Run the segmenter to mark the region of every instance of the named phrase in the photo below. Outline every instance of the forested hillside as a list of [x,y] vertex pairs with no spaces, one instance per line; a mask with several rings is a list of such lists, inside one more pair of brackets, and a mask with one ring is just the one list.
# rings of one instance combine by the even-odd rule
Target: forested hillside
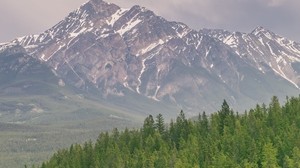
[[130,168],[153,167],[162,168],[171,167],[186,168],[203,167],[218,168],[222,167],[229,168],[239,167],[252,168],[273,168],[280,167],[293,168],[300,167],[300,97],[287,98],[285,103],[282,107],[277,98],[273,97],[269,105],[258,105],[254,108],[241,114],[235,112],[231,110],[226,101],[223,102],[220,111],[209,116],[207,116],[204,111],[196,120],[187,119],[182,110],[176,120],[164,125],[163,115],[159,115],[155,117],[149,116],[145,119],[142,129],[118,131],[116,128],[112,133],[101,133],[96,142],[89,141],[82,145],[73,145],[68,149],[61,150],[52,156],[50,160],[37,167],[46,168],[98,168],[102,167],[117,168]]

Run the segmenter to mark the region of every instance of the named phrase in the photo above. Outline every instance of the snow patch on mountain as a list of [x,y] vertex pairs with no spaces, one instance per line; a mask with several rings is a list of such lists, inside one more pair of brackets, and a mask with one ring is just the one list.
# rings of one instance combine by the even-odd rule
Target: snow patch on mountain
[[76,30],[70,33],[70,38],[72,38],[76,37],[80,34],[86,32],[87,28],[83,27],[85,28],[83,28],[78,31]]
[[121,8],[115,12],[111,17],[111,19],[106,21],[108,25],[113,26],[117,20],[118,21],[127,11],[128,13],[128,9]]
[[118,33],[122,36],[127,32],[133,28],[137,25],[143,21],[140,19],[134,19],[130,20],[127,24],[126,22],[126,25],[122,26],[121,29],[117,30]]

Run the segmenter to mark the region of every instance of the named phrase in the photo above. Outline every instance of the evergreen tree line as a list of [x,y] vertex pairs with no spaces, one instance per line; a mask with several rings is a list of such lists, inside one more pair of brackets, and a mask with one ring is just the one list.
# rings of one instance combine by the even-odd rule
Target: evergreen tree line
[[182,110],[175,121],[171,121],[168,125],[164,123],[164,117],[160,114],[155,117],[150,115],[145,119],[142,128],[138,129],[119,131],[115,129],[110,133],[106,132],[99,135],[98,139],[94,143],[90,141],[82,145],[77,144],[73,145],[68,149],[63,149],[54,154],[49,161],[45,162],[39,167],[44,168],[155,168],[178,168],[268,168],[274,168],[278,167],[291,168],[295,168],[300,167],[300,97],[287,98],[285,103],[282,107],[276,97],[272,97],[270,105],[258,105],[254,108],[241,114],[236,113],[230,109],[225,99],[221,107],[221,110],[209,116],[204,112],[196,119],[187,119]]

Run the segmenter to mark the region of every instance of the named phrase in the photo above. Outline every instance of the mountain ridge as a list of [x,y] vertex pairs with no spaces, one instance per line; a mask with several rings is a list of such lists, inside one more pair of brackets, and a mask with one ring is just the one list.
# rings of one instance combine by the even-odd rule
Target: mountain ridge
[[[121,8],[114,4],[105,2],[101,0],[91,0],[72,12],[63,20],[51,28],[40,34],[17,38],[14,42],[22,45],[29,54],[43,62],[53,69],[64,81],[78,88],[85,90],[89,87],[93,87],[105,97],[109,95],[126,97],[125,90],[154,100],[173,104],[181,108],[193,111],[197,109],[213,112],[215,104],[226,98],[235,108],[241,102],[247,102],[253,105],[259,100],[264,102],[274,94],[284,97],[290,94],[294,94],[299,91],[299,71],[296,67],[300,59],[300,45],[294,42],[277,35],[261,27],[257,27],[251,33],[231,32],[224,30],[202,29],[198,32],[179,22],[170,22],[147,9],[136,5],[128,9]],[[278,86],[270,87],[268,86],[278,80]]]
[[[260,26],[259,26],[250,33],[241,33],[237,32],[231,33],[224,38],[224,36],[221,37],[216,34],[211,33],[212,36],[217,38],[232,47],[238,55],[253,58],[248,60],[256,64],[257,68],[264,73],[263,66],[258,64],[266,64],[270,68],[276,73],[284,78],[294,85],[299,89],[299,75],[296,71],[295,73],[291,63],[295,62],[299,62],[300,44],[294,41],[289,40],[266,29]],[[239,38],[242,42],[236,42]],[[249,50],[250,45],[254,46]],[[243,43],[248,43],[248,45],[241,44]],[[257,52],[254,55],[253,52]]]

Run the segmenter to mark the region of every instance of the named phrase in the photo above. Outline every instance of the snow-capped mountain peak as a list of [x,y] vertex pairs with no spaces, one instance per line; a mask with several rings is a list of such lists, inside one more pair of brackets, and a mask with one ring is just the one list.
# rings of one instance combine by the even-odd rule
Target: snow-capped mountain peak
[[[92,87],[99,91],[105,97],[110,95],[119,96],[124,96],[129,93],[145,96],[156,101],[164,101],[173,103],[179,106],[192,109],[196,107],[204,110],[213,109],[219,98],[229,100],[235,105],[244,100],[251,102],[258,100],[266,99],[275,94],[282,94],[283,90],[277,90],[277,86],[270,90],[267,79],[278,82],[280,86],[284,86],[294,94],[300,83],[300,71],[297,67],[300,59],[300,45],[282,37],[262,27],[258,27],[250,33],[232,32],[220,29],[216,30],[209,29],[193,30],[183,23],[168,21],[145,8],[138,6],[134,6],[129,9],[123,9],[114,4],[99,0],[91,0],[71,13],[63,20],[53,27],[40,34],[22,37],[14,41],[19,43],[34,57],[42,61],[50,67],[66,82],[74,86],[85,90]],[[265,95],[259,97],[248,91],[248,87],[261,88],[261,90],[268,90]],[[199,105],[199,100],[205,101]]]
[[258,26],[250,33],[256,35],[260,33],[268,32],[270,31],[261,26]]
[[276,34],[261,26],[259,26],[257,27],[250,33],[256,36],[261,38],[265,38],[265,37],[272,40],[273,39],[278,37],[278,35],[276,35]]

